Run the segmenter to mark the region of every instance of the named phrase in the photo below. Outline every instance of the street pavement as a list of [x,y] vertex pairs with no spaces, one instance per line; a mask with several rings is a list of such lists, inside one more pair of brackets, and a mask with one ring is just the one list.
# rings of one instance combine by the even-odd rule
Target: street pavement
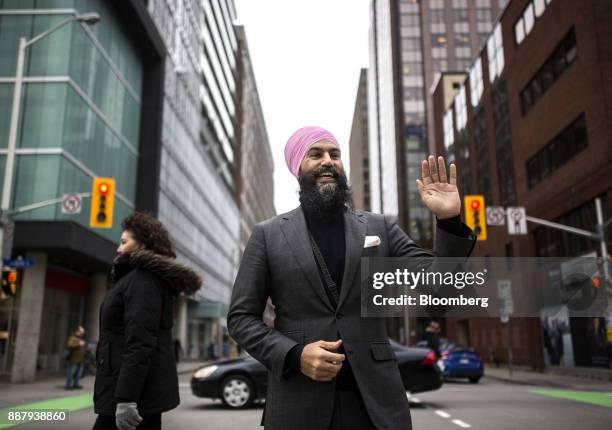
[[[558,430],[582,428],[592,430],[607,430],[611,428],[612,418],[612,387],[606,391],[593,391],[583,392],[511,383],[486,377],[477,385],[458,380],[445,383],[441,390],[409,396],[414,429],[441,430],[457,430],[462,428],[508,430],[513,429],[551,429]],[[176,409],[163,415],[163,428],[173,430],[189,429],[208,430],[237,430],[258,429],[262,412],[262,405],[256,405],[246,410],[230,411],[223,408],[220,401],[196,398],[191,393],[189,385],[190,373],[180,375],[181,405]],[[91,429],[95,419],[92,407],[70,413],[70,423],[42,425],[38,423],[19,426],[19,429]],[[599,388],[607,385],[600,383]]]

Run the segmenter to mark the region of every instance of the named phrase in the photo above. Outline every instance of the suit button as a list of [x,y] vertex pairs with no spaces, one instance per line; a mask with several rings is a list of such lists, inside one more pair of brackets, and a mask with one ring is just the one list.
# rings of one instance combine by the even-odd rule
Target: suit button
[[99,362],[100,365],[104,364],[104,359],[101,359]]

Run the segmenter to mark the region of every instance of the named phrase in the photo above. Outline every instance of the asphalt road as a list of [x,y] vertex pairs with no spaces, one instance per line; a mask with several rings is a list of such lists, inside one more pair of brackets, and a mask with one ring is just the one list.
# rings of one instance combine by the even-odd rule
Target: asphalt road
[[[612,418],[612,405],[605,396],[612,396],[612,392],[600,394],[610,406],[592,404],[535,393],[538,387],[510,384],[483,378],[479,384],[474,385],[461,381],[445,383],[441,390],[418,394],[410,398],[414,430],[458,430],[462,428],[507,430],[514,429],[560,430],[571,429],[607,430],[611,428]],[[188,382],[191,375],[182,375],[180,381],[181,405],[175,410],[163,415],[163,428],[174,430],[190,429],[205,430],[245,430],[258,429],[263,407],[258,405],[246,410],[230,411],[223,408],[220,402],[197,398],[192,395]],[[69,425],[30,425],[17,427],[21,429],[91,429],[95,418],[92,408],[70,413]]]

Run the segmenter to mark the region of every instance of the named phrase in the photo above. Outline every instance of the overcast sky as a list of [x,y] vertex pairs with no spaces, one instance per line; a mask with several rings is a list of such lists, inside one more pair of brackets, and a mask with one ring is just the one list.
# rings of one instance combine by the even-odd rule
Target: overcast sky
[[368,66],[369,0],[235,0],[239,23],[244,25],[275,164],[275,206],[279,214],[295,208],[299,203],[297,196],[298,184],[286,167],[283,152],[286,141],[295,130],[306,125],[319,125],[326,128],[334,134],[341,145],[344,165],[348,169],[348,143],[359,77],[360,68]]

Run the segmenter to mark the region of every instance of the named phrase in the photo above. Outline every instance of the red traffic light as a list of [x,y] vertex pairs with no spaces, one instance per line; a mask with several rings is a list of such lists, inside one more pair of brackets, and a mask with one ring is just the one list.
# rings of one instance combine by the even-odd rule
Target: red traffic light
[[107,183],[103,182],[99,184],[98,189],[99,193],[104,195],[108,193],[110,189],[109,185]]
[[11,271],[9,272],[8,273],[8,280],[11,284],[12,283],[16,282],[17,278],[17,274],[16,271]]
[[480,204],[479,200],[472,200],[470,203],[470,207],[475,210],[478,210],[480,206]]

